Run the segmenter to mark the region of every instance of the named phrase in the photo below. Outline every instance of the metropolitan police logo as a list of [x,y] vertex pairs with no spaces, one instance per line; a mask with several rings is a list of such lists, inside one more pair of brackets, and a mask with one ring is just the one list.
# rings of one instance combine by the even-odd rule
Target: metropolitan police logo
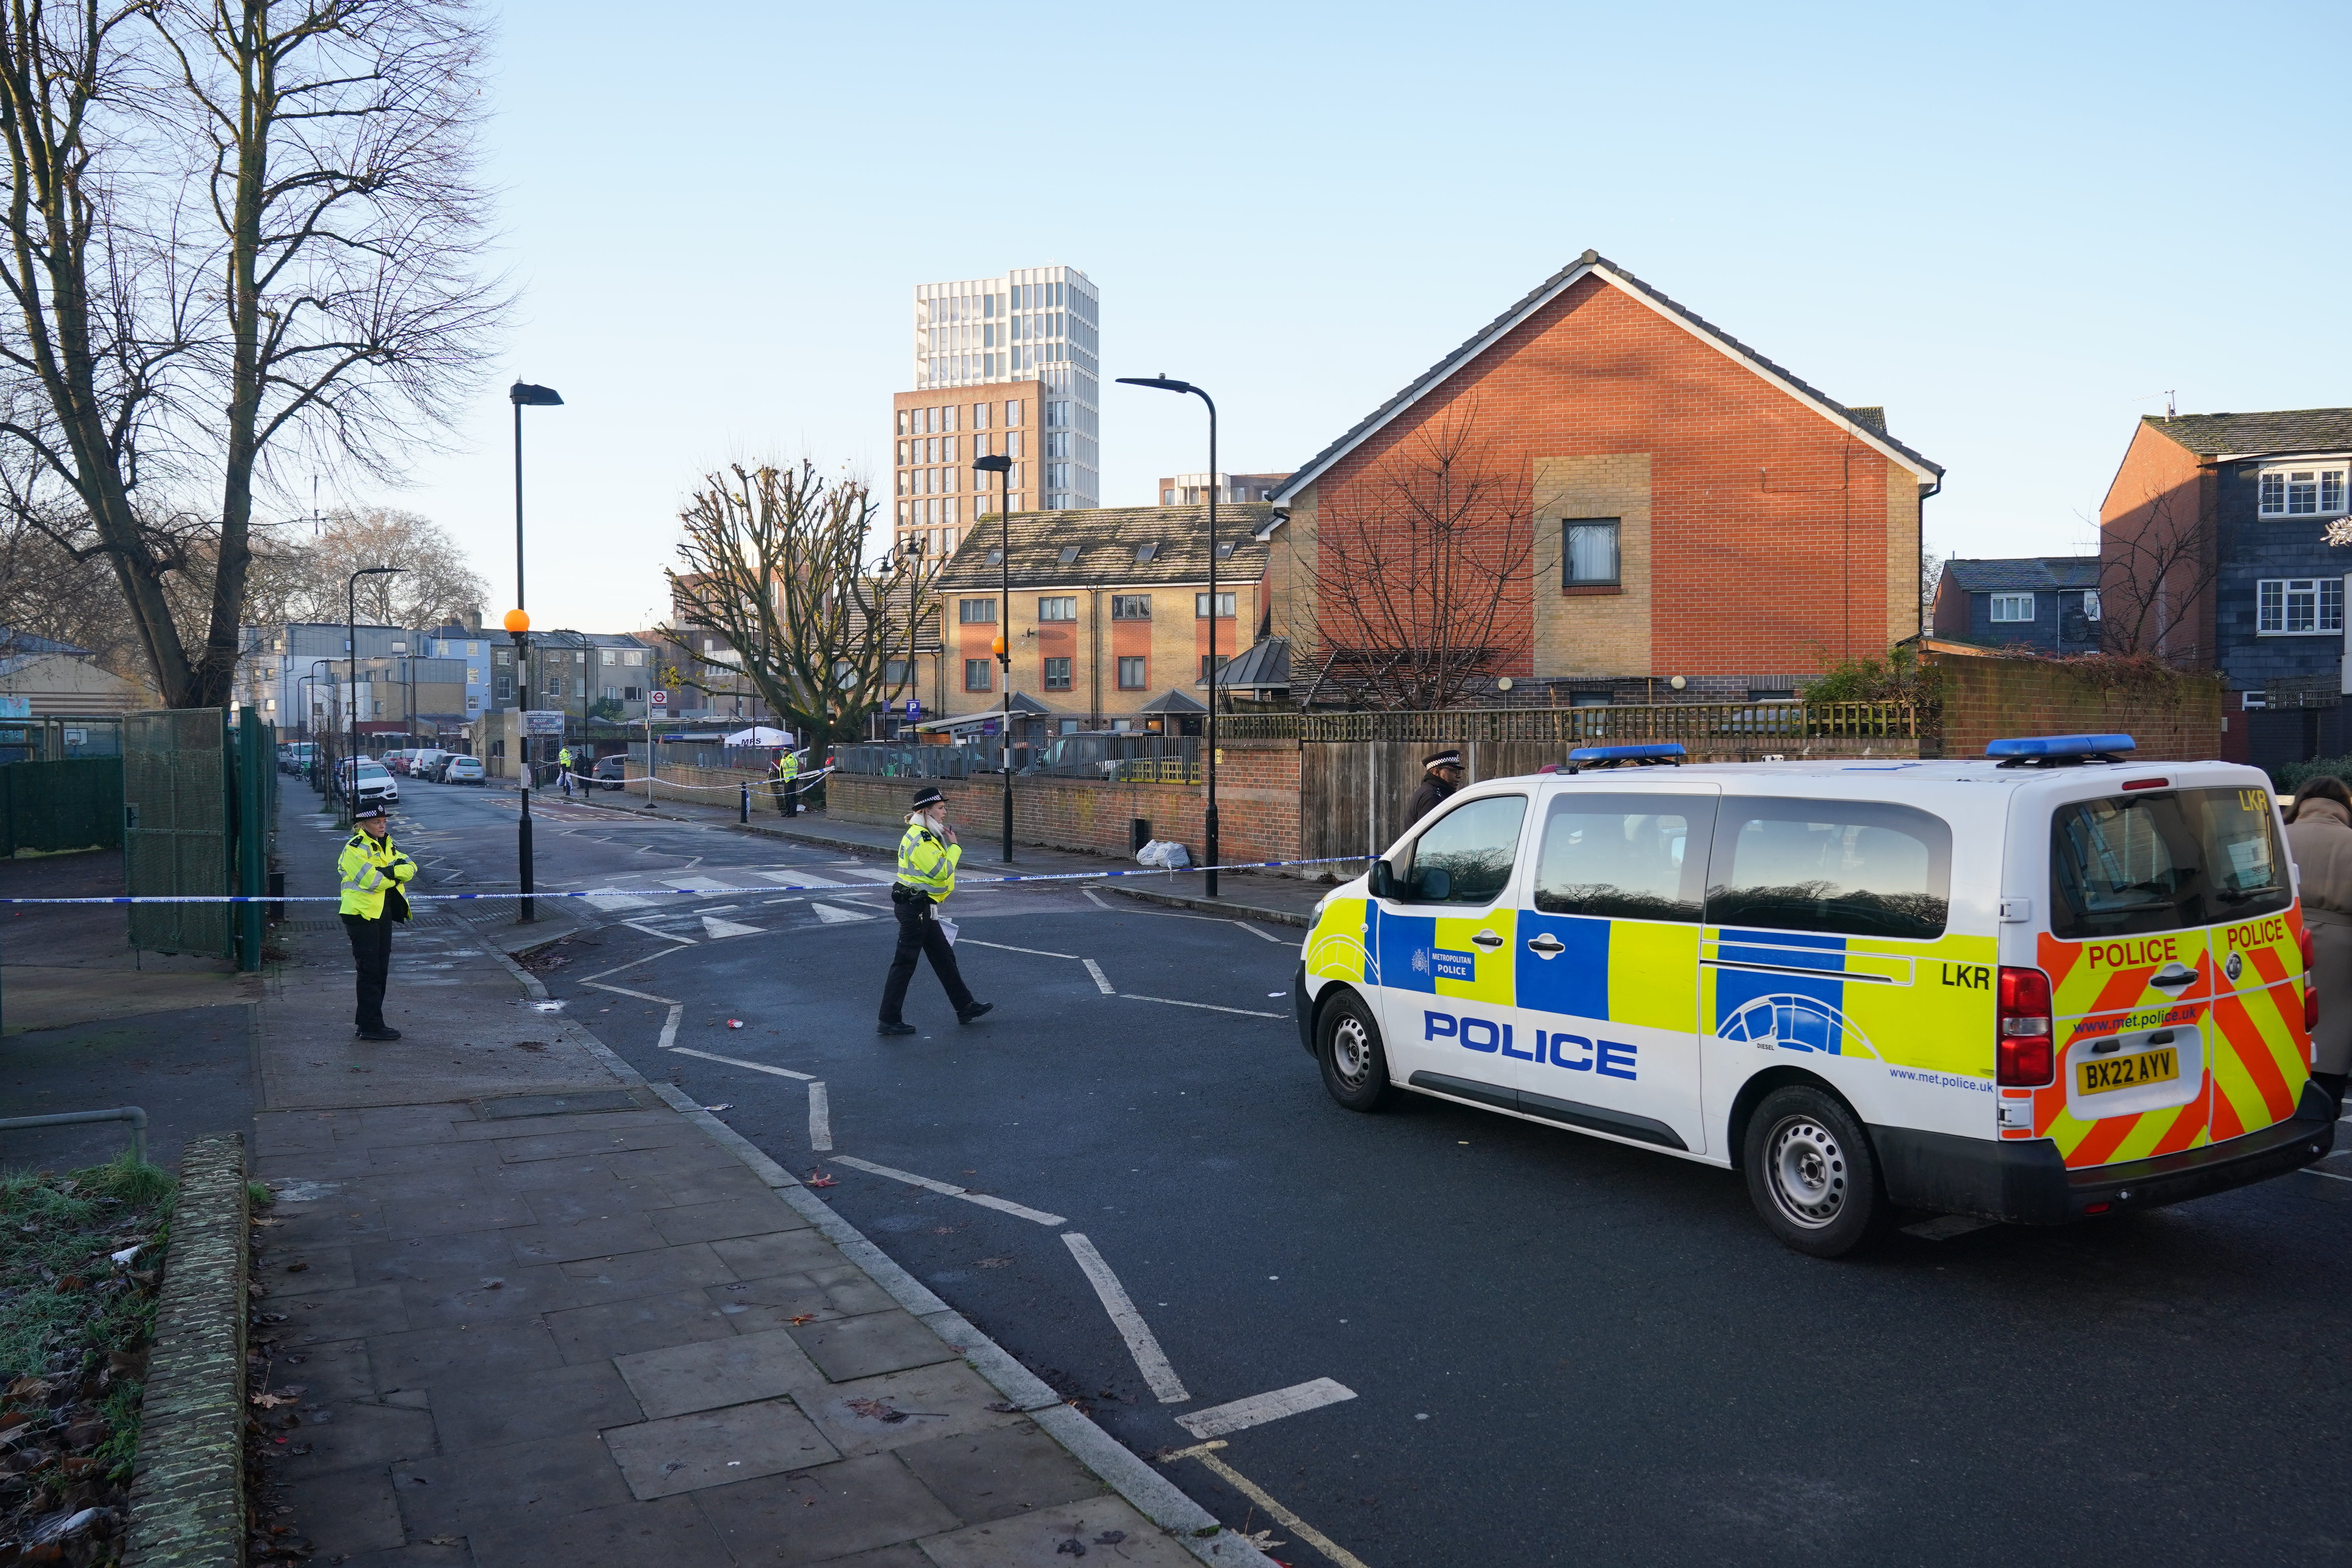
[[2239,979],[2243,970],[2243,962],[2241,955],[2233,952],[2228,958],[2223,967],[2225,975],[2233,983]]
[[1431,965],[1431,958],[1430,950],[1423,948],[1416,948],[1412,952],[1410,963],[1413,973],[1425,974],[1429,973]]

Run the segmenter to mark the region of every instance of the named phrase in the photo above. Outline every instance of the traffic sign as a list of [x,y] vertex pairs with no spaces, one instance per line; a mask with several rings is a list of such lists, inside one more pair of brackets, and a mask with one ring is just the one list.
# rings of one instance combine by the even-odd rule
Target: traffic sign
[[648,703],[655,708],[666,708],[668,703],[669,694],[667,690],[657,687],[648,692]]
[[907,699],[905,710],[906,718],[910,722],[920,718],[921,707],[918,700],[911,695]]

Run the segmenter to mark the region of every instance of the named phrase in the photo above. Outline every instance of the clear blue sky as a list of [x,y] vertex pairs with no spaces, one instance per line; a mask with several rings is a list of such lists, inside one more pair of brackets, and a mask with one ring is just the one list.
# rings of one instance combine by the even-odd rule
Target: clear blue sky
[[[556,385],[570,406],[530,414],[530,602],[537,625],[625,630],[657,614],[680,500],[702,470],[733,458],[802,456],[887,479],[887,408],[909,373],[910,286],[1055,260],[1084,268],[1103,291],[1104,374],[1183,375],[1218,395],[1229,470],[1293,468],[1531,286],[1591,246],[1844,403],[1885,405],[1894,433],[1950,470],[1927,525],[1939,553],[2008,554],[2078,550],[2136,419],[2176,388],[2182,412],[2347,405],[2343,69],[2352,10],[2338,6],[1185,5],[1181,7],[645,5],[520,0],[502,10],[486,168],[503,194],[498,262],[524,289],[520,324],[459,421],[463,450],[420,457],[410,489],[348,494],[418,509],[452,528],[493,584],[493,619],[513,594],[507,380]],[[1197,403],[1108,385],[1103,412],[1104,501],[1145,503],[1156,475],[1204,466]]]

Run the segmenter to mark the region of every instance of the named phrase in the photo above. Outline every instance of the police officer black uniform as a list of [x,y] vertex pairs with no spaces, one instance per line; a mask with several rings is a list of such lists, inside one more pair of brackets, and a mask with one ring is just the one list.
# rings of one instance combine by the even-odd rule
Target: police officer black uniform
[[898,853],[898,879],[891,890],[898,927],[898,941],[881,1004],[877,1033],[888,1036],[908,1035],[917,1031],[903,1021],[902,1008],[919,955],[926,956],[943,986],[961,1023],[970,1023],[992,1010],[994,1004],[977,1001],[961,976],[953,949],[937,917],[937,907],[951,895],[961,850],[952,828],[945,824],[945,799],[934,786],[918,793]]
[[1459,751],[1449,749],[1431,755],[1424,760],[1424,778],[1407,802],[1406,812],[1407,825],[1416,822],[1456,792],[1463,773]]
[[388,1042],[403,1037],[383,1019],[383,1007],[387,984],[393,925],[409,918],[409,906],[403,889],[417,874],[415,861],[395,847],[389,832],[387,809],[380,801],[363,804],[354,813],[354,832],[338,858],[341,885],[340,913],[349,933],[355,963],[357,1000],[355,1021],[359,1039]]

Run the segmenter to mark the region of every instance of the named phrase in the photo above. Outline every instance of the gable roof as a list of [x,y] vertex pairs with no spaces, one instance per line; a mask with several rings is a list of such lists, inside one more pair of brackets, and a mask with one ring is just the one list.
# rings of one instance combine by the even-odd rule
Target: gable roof
[[2095,555],[2030,558],[1951,559],[1944,563],[1944,580],[1967,592],[2069,591],[2098,587],[2100,558]]
[[[1011,583],[1013,587],[1118,587],[1205,583],[1209,567],[1206,504],[1030,511],[1013,514],[1006,531],[992,513],[971,525],[932,585],[932,592],[997,592],[1003,569],[988,556],[1009,533]],[[1216,563],[1220,584],[1243,585],[1264,576],[1269,549],[1258,531],[1272,519],[1273,506],[1265,502],[1219,502],[1219,543],[1232,545],[1231,553]],[[1150,561],[1137,561],[1137,550],[1145,544],[1154,547]]]
[[1589,248],[1423,374],[1294,472],[1271,499],[1277,504],[1287,502],[1343,457],[1585,276],[1596,276],[1695,334],[1832,420],[1846,425],[1856,437],[1923,479],[1940,481],[1944,468],[1884,432],[1884,409],[1848,409]]
[[2141,425],[2201,458],[2324,450],[2352,450],[2352,407],[2250,413],[2224,413],[2172,416],[2143,416]]

